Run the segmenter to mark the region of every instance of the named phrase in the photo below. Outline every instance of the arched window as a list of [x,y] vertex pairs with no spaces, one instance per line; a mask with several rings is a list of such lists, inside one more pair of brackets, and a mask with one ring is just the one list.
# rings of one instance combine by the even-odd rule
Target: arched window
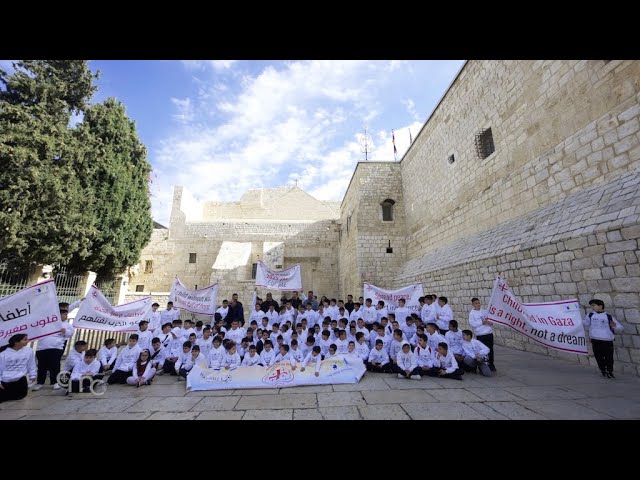
[[381,203],[382,211],[382,220],[385,221],[393,221],[393,210],[395,203],[395,201],[391,199],[386,199]]

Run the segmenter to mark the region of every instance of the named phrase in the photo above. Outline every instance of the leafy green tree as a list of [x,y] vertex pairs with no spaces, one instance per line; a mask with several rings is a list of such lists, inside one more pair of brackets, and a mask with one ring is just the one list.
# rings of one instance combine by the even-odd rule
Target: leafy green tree
[[84,154],[89,156],[91,166],[86,176],[87,188],[92,188],[94,193],[93,212],[97,222],[90,255],[86,258],[77,257],[76,261],[89,269],[104,275],[122,272],[129,266],[138,262],[141,251],[150,239],[153,228],[148,180],[151,168],[146,158],[146,148],[140,143],[134,122],[127,117],[125,107],[115,99],[109,98],[104,103],[91,106],[85,111],[84,120],[77,128],[76,139],[85,146]]
[[87,256],[91,245],[89,229],[83,229],[83,225],[92,225],[91,213],[84,208],[93,195],[83,189],[77,175],[76,145],[68,126],[73,112],[81,112],[96,89],[91,83],[94,76],[87,68],[86,62],[73,60],[55,61],[16,61],[14,75],[9,75],[0,68],[0,257],[25,267],[35,263],[67,263],[74,255]]
[[[97,75],[90,71],[86,61],[75,60],[53,61],[16,61],[12,75],[0,69],[0,260],[8,260],[15,266],[24,268],[37,263],[66,265],[75,271],[92,270],[104,276],[120,273],[128,266],[137,263],[141,251],[150,238],[153,224],[150,212],[148,178],[151,168],[146,159],[146,149],[139,141],[135,125],[127,116],[123,105],[112,98],[101,104],[89,106],[89,100],[97,88],[92,84]],[[73,113],[84,114],[83,121],[74,128],[69,126]]]

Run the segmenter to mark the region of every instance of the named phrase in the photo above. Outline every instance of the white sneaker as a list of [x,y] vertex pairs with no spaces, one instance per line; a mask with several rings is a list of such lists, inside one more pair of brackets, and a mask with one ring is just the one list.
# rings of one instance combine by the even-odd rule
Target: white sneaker
[[400,379],[405,378],[402,374],[398,373],[397,375],[397,379],[398,378]]
[[61,385],[57,383],[55,384],[54,384],[52,388],[54,389],[52,390],[57,390],[61,388]]
[[41,384],[37,384],[37,383],[31,386],[32,391],[38,391],[44,386]]
[[410,378],[414,380],[420,380],[421,378],[421,376],[419,375],[412,375]]

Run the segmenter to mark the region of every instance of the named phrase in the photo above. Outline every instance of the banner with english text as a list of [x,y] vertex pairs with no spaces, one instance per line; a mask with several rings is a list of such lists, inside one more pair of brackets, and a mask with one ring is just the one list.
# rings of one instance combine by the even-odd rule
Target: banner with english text
[[152,301],[152,297],[148,296],[135,301],[116,306],[112,306],[109,301],[95,285],[92,285],[81,304],[73,322],[73,327],[78,328],[117,332],[134,332],[138,331],[140,321],[147,319],[151,310]]
[[363,362],[359,357],[348,355],[338,355],[321,362],[319,376],[315,376],[315,365],[307,365],[304,372],[300,372],[300,362],[294,370],[288,361],[275,364],[269,367],[254,366],[248,367],[238,367],[234,369],[213,369],[207,368],[202,365],[195,365],[187,376],[187,391],[233,389],[281,388],[305,385],[316,385],[358,383],[366,370]]
[[0,346],[6,345],[12,336],[19,333],[26,333],[30,341],[53,334],[58,333],[62,327],[55,283],[53,279],[46,281],[26,288],[4,298],[0,299]]
[[386,290],[364,282],[364,299],[371,298],[373,306],[376,306],[379,300],[383,300],[388,312],[393,313],[398,306],[398,300],[405,299],[405,307],[412,313],[420,313],[420,305],[419,298],[424,296],[422,283],[411,285],[395,290]]
[[214,284],[204,288],[196,290],[189,290],[176,276],[172,284],[169,301],[172,301],[175,308],[184,310],[196,314],[213,316],[217,310],[218,284]]
[[280,271],[275,271],[268,268],[266,266],[262,261],[258,261],[256,275],[256,286],[268,288],[273,290],[288,291],[299,291],[302,289],[301,270],[300,264],[297,264],[287,269]]
[[586,355],[588,354],[584,329],[578,300],[574,299],[553,302],[524,304],[518,301],[504,279],[497,277],[494,286],[489,304],[487,318],[492,321],[508,326],[547,347],[567,352]]

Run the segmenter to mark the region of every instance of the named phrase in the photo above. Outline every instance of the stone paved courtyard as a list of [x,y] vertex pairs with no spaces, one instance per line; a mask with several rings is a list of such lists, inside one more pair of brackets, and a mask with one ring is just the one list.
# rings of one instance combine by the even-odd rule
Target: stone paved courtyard
[[463,381],[427,378],[418,381],[399,379],[394,375],[367,373],[358,384],[296,387],[275,390],[244,390],[210,391],[186,393],[185,383],[168,376],[156,377],[154,385],[138,388],[112,384],[101,398],[88,394],[74,394],[66,397],[63,390],[54,391],[48,386],[37,392],[30,392],[25,400],[0,404],[0,419],[196,419],[200,420],[219,419],[311,419],[492,419],[640,419],[640,378],[620,374],[616,380],[603,379],[595,367],[579,365],[536,354],[496,346],[497,377],[490,378],[466,373]]

